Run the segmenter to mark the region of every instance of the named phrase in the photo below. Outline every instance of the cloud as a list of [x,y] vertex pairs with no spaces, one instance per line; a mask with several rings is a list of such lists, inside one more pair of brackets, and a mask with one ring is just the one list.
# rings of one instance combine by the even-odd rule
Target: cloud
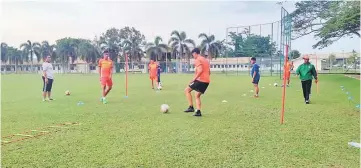
[[[66,1],[47,2],[49,1],[19,2],[8,1],[2,3],[1,19],[2,39],[10,45],[17,46],[29,39],[33,41],[38,41],[47,40],[53,44],[56,40],[65,37],[73,37],[93,39],[95,35],[99,35],[112,27],[121,28],[127,26],[132,26],[141,31],[146,37],[148,41],[152,41],[157,36],[161,36],[166,43],[170,37],[170,33],[174,30],[185,31],[189,38],[194,39],[198,43],[201,41],[197,38],[199,33],[210,33],[215,35],[217,39],[221,40],[226,38],[226,28],[232,26],[244,26],[271,22],[280,20],[280,6],[273,1],[265,2],[257,2],[235,1],[226,2],[220,1],[216,2],[210,1],[177,1],[141,2],[137,1],[133,2],[127,1],[78,1],[74,2]],[[299,49],[302,52],[313,52],[312,45],[315,41],[312,36],[308,36],[292,42],[292,47]],[[348,39],[323,51],[331,51],[343,49],[350,50],[360,44],[358,40],[352,40],[352,45]],[[260,32],[263,35],[271,34],[271,25],[265,25],[260,28],[258,25],[251,28],[254,33]],[[282,5],[290,12],[294,10],[294,2],[287,2]]]

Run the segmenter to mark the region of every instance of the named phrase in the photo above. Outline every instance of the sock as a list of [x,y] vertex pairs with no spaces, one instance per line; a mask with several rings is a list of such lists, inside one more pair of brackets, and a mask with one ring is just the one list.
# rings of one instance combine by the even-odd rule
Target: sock
[[191,106],[188,107],[194,109],[192,108],[195,108],[191,105]]
[[196,113],[201,113],[201,111],[199,110],[197,110]]

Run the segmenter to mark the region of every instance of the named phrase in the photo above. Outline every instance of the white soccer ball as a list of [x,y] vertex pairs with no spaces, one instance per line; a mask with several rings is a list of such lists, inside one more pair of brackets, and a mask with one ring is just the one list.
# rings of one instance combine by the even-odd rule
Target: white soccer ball
[[162,85],[163,84],[159,83],[157,88],[159,89],[157,90],[161,90],[162,89]]
[[160,108],[160,111],[164,113],[167,113],[169,110],[169,105],[165,104],[162,104]]
[[278,85],[278,83],[274,83],[274,86],[277,87]]
[[65,95],[69,96],[70,95],[70,91],[68,89],[66,92],[65,90]]

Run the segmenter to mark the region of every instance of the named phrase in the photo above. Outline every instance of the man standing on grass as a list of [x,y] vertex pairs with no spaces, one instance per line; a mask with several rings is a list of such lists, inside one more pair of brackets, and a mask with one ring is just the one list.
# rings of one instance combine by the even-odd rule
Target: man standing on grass
[[196,92],[196,102],[197,110],[194,116],[201,116],[201,100],[200,98],[202,94],[204,94],[210,82],[210,68],[209,61],[207,61],[204,57],[200,55],[200,51],[198,48],[194,48],[191,52],[195,62],[195,74],[189,85],[185,90],[186,97],[188,101],[189,105],[188,109],[187,109],[183,112],[193,112],[195,111],[193,105],[192,97],[191,93],[194,89]]
[[157,75],[158,89],[161,89],[162,87],[161,81],[160,78],[161,69],[160,64],[157,60],[156,65],[157,63]]
[[260,78],[259,68],[260,68],[258,64],[256,63],[256,59],[257,58],[253,57],[251,59],[252,68],[251,70],[252,84],[254,85],[255,93],[254,97],[258,98],[259,97],[258,93],[259,95],[259,89],[258,85]]
[[293,62],[291,62],[288,60],[287,59],[285,70],[285,75],[287,82],[287,87],[289,87],[290,82],[291,70],[293,70]]
[[42,77],[43,83],[43,101],[46,101],[46,95],[48,95],[48,100],[50,101],[54,100],[51,96],[51,91],[54,78],[53,73],[53,67],[51,63],[51,57],[49,56],[48,55],[45,59],[44,63],[42,65],[43,73]]
[[308,104],[310,103],[310,98],[312,82],[312,77],[316,78],[315,79],[315,83],[319,82],[318,81],[317,73],[314,66],[309,62],[309,58],[308,56],[304,56],[303,59],[304,59],[304,63],[299,66],[296,71],[296,74],[300,76],[299,77],[301,80],[303,92],[304,100],[305,98],[305,103]]
[[148,67],[151,83],[152,87],[153,90],[154,88],[154,81],[156,81],[156,86],[158,86],[157,73],[158,65],[152,60],[151,59]]
[[99,68],[100,79],[102,91],[102,96],[100,100],[103,104],[107,104],[107,102],[106,97],[112,88],[113,83],[112,80],[113,63],[112,60],[110,60],[108,51],[104,51],[103,54],[103,59],[100,59],[98,64]]

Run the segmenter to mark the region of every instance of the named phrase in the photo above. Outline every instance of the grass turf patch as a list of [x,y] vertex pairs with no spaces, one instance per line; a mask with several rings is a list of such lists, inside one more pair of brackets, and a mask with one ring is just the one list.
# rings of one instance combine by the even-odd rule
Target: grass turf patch
[[[7,167],[359,167],[359,149],[348,147],[346,143],[353,140],[359,142],[360,127],[359,112],[347,99],[347,95],[340,89],[341,84],[354,96],[355,101],[359,102],[360,81],[340,75],[321,75],[319,87],[321,92],[316,94],[316,85],[313,85],[310,105],[304,105],[300,81],[293,76],[291,86],[287,90],[285,124],[280,126],[281,87],[269,86],[275,82],[282,83],[277,77],[262,77],[260,83],[260,99],[251,98],[253,89],[250,77],[240,76],[211,75],[212,81],[203,99],[203,117],[199,118],[183,112],[187,105],[183,90],[193,76],[189,75],[162,75],[163,90],[156,92],[151,89],[148,75],[134,74],[129,75],[129,98],[125,99],[124,75],[115,74],[114,79],[114,88],[108,96],[108,104],[104,105],[99,100],[101,94],[98,75],[56,75],[53,87],[53,95],[56,100],[52,102],[41,102],[42,79],[37,75],[2,75],[2,136],[19,133],[36,128],[67,122],[79,122],[81,125],[40,137],[2,146],[2,166]],[[159,110],[161,104],[167,104],[171,107],[169,114],[163,114]],[[64,96],[64,90],[71,90],[71,96]],[[79,100],[85,104],[78,106]],[[227,99],[227,104],[221,101]]]

